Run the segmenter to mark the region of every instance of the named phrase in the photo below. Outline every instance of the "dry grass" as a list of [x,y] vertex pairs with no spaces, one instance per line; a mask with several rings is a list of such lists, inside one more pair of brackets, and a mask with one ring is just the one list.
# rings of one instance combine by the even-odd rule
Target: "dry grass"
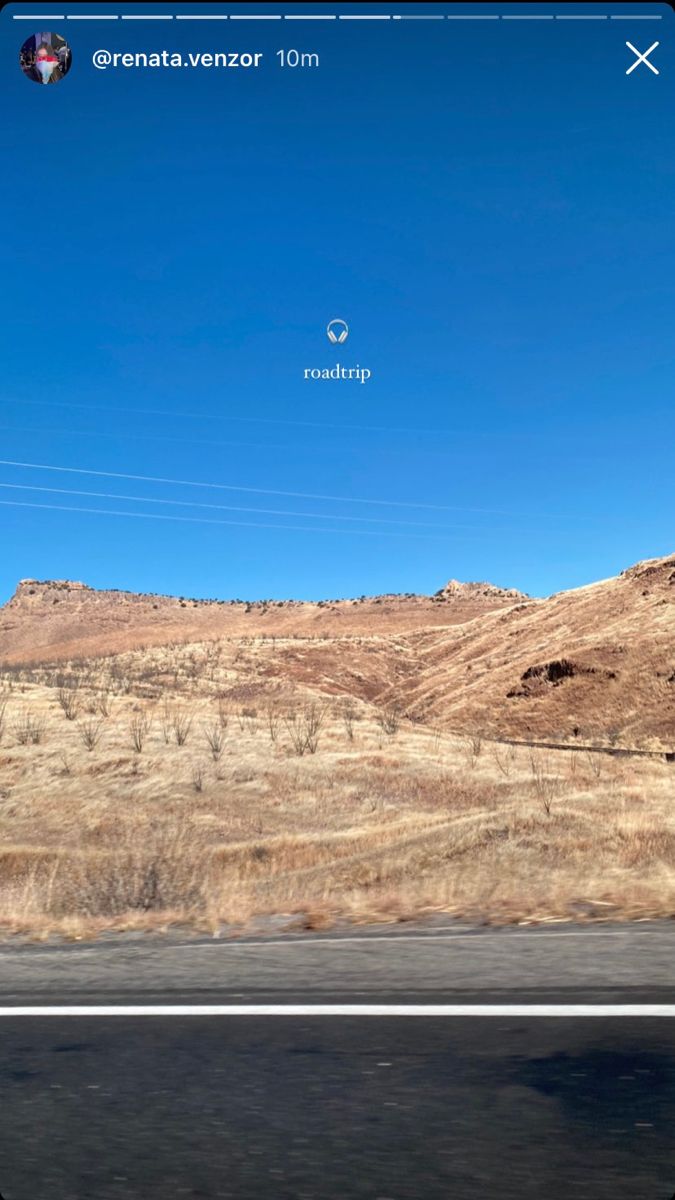
[[409,722],[395,709],[270,681],[246,685],[249,646],[224,641],[154,649],[60,667],[59,674],[35,667],[6,676],[0,703],[0,925],[6,932],[90,936],[103,929],[158,928],[181,922],[202,929],[244,925],[255,914],[294,914],[309,926],[335,921],[404,920],[437,911],[490,922],[671,916],[675,913],[675,822],[672,805],[674,766],[665,762],[501,745],[477,733],[461,737]]

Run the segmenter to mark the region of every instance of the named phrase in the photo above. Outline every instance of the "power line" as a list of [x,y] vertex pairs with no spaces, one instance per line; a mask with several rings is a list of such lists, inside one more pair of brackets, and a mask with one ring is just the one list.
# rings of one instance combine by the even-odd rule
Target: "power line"
[[414,501],[409,502],[389,500],[379,498],[371,499],[260,488],[247,486],[149,476],[117,472],[0,459],[0,465],[28,469],[155,483],[265,495],[343,503],[358,504],[409,509],[413,508],[434,511],[457,512],[468,512],[515,517],[532,515],[501,510],[463,506],[438,505]]
[[144,513],[76,506],[70,506],[22,501],[0,500],[0,506],[100,515],[183,523],[228,526],[321,534],[319,535],[334,534],[394,538],[401,538],[411,540],[432,540],[443,539],[443,534],[412,534],[346,529],[333,529],[217,519],[148,513]]
[[430,522],[420,522],[371,517],[333,515],[293,510],[279,510],[228,505],[203,503],[195,501],[179,500],[92,491],[0,482],[0,488],[6,489],[103,499],[115,500],[181,507],[188,507],[212,510],[239,512],[267,515],[303,517],[313,519],[340,521],[355,523],[370,523],[395,525],[442,530],[457,529],[469,530],[475,527],[466,524],[445,526],[440,526]]

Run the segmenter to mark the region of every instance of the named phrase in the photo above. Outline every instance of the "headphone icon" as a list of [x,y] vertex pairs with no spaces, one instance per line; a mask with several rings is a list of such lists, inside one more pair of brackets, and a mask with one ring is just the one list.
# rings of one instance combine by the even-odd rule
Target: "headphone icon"
[[330,342],[341,344],[345,342],[349,335],[349,328],[346,322],[340,318],[336,318],[331,320],[327,326],[327,335]]

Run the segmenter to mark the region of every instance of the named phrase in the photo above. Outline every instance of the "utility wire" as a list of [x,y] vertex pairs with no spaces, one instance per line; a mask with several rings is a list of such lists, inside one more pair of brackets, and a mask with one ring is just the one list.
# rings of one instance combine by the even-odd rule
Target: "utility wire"
[[290,510],[282,510],[206,503],[190,500],[180,500],[72,489],[46,487],[45,486],[0,482],[0,488],[54,494],[172,506],[279,516],[287,516],[355,523],[368,523],[406,526],[439,530],[462,529],[469,530],[476,527],[464,524],[444,526],[429,522],[421,522],[373,517],[347,516]]
[[241,521],[135,512],[87,507],[61,505],[22,501],[0,500],[0,506],[69,512],[183,523],[230,526],[321,534],[341,534],[372,537],[401,538],[412,540],[435,540],[443,538],[443,534],[413,534],[347,529],[333,529]]
[[450,512],[468,512],[515,517],[533,515],[522,513],[511,512],[504,510],[431,504],[417,501],[397,501],[379,498],[360,498],[327,494],[310,493],[227,484],[133,474],[28,462],[0,459],[0,465],[28,469],[155,483],[265,495],[343,503]]

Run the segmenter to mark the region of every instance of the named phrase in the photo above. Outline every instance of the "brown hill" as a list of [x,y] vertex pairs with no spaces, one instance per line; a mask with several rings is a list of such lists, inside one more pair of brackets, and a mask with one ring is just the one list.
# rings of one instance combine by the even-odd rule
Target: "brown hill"
[[654,739],[657,745],[675,748],[675,557],[644,561],[611,579],[535,601],[514,604],[505,611],[493,611],[452,629],[418,631],[408,641],[416,662],[416,672],[391,691],[420,720],[530,739],[598,738],[618,743]]
[[242,928],[249,919],[316,928],[335,919],[389,920],[440,912],[478,921],[544,921],[671,916],[675,913],[675,823],[672,802],[675,738],[675,557],[640,563],[618,577],[537,601],[483,584],[449,584],[436,596],[386,596],[352,601],[221,603],[93,590],[77,583],[24,581],[0,615],[0,928],[44,937],[50,930],[81,938],[102,929],[167,929],[171,923],[216,932]]
[[251,698],[301,689],[324,695],[344,695],[375,704],[395,707],[415,721],[445,729],[528,740],[597,740],[610,744],[672,749],[675,739],[675,557],[644,561],[614,578],[539,600],[487,584],[449,583],[434,596],[394,595],[313,603],[293,601],[221,602],[95,590],[77,583],[23,581],[12,599],[0,610],[0,663],[10,667],[135,652],[136,667],[152,687],[153,670],[166,681],[166,664],[160,669],[151,647],[220,642],[235,645],[232,661],[220,684],[222,695]]
[[402,633],[424,627],[453,625],[513,603],[514,598],[526,599],[521,593],[482,584],[451,584],[432,597],[410,594],[312,602],[265,600],[249,602],[237,600],[202,600],[110,590],[95,590],[80,582],[22,580],[10,601],[0,608],[0,661],[15,663],[107,654],[146,646],[222,637],[277,636],[321,636],[329,633],[344,634]]

